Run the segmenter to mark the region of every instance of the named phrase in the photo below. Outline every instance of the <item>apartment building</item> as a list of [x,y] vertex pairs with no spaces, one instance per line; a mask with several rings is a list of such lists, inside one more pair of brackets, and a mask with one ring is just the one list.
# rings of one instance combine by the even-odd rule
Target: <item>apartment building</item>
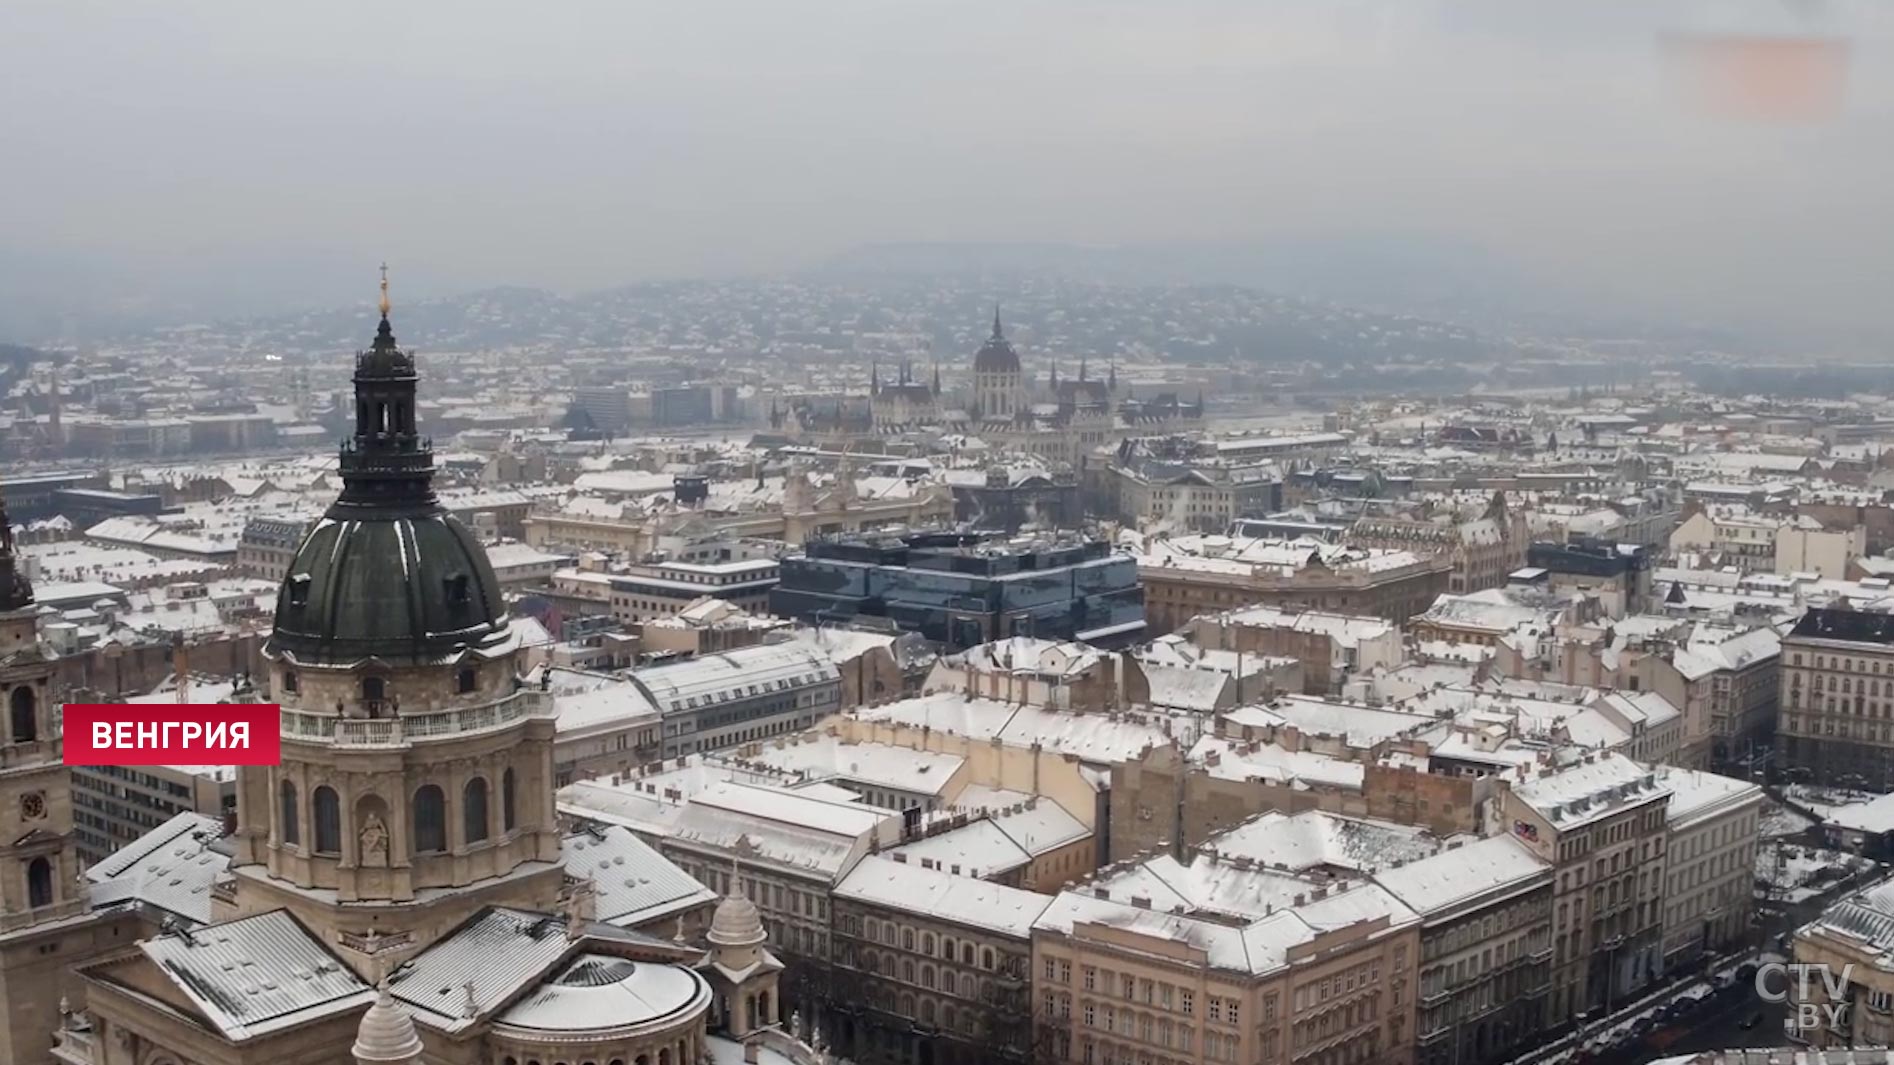
[[900,852],[864,858],[833,890],[834,987],[832,1007],[838,1051],[860,1065],[967,1065],[1030,1060],[1033,1025],[1031,928],[1052,902],[1053,897],[924,866]]
[[1894,790],[1894,615],[1811,606],[1781,643],[1778,670],[1780,681],[1777,747],[1781,767],[1794,778],[1820,783],[1883,791]]
[[1096,1065],[1165,1061],[1338,1064],[1355,1061],[1408,1065],[1413,1059],[1420,920],[1388,891],[1370,883],[1314,884],[1249,861],[1201,857],[1186,869],[1168,859],[1123,865],[1085,888],[1061,892],[1033,927],[1036,1053],[1044,1060]]
[[1657,766],[1656,783],[1670,792],[1666,813],[1663,967],[1668,973],[1739,947],[1750,937],[1758,826],[1763,794],[1757,784],[1705,772]]
[[1547,1016],[1553,956],[1553,868],[1514,836],[1502,834],[1378,872],[1374,880],[1417,914],[1420,924],[1416,1065],[1480,1065],[1508,1061],[1537,1039],[1553,1019]]
[[1663,913],[1668,836],[1666,807],[1670,792],[1648,768],[1619,753],[1595,754],[1564,768],[1546,767],[1501,795],[1501,815],[1511,834],[1554,868],[1554,964],[1549,1016],[1561,1018],[1622,1003],[1662,973]]

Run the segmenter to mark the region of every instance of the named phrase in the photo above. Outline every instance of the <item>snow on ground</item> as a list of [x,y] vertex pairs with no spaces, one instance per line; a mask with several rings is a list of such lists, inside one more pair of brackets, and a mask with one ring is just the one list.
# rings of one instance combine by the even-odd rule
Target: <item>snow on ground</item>
[[1759,845],[1755,862],[1756,881],[1765,887],[1770,898],[1793,903],[1806,901],[1851,873],[1875,864],[1870,860],[1844,852],[1820,848],[1786,844],[1766,840]]
[[1879,793],[1810,785],[1790,785],[1782,790],[1787,798],[1825,820],[1830,816],[1833,809],[1862,802],[1879,797]]
[[1771,800],[1765,799],[1763,812],[1758,823],[1758,834],[1765,839],[1769,839],[1797,835],[1814,824],[1812,820]]

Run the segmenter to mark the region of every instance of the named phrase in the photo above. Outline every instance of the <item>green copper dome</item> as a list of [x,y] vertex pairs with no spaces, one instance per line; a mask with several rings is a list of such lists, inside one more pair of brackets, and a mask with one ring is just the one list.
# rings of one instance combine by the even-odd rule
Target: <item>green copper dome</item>
[[412,358],[397,347],[385,311],[372,349],[358,354],[355,373],[356,431],[340,452],[343,492],[302,542],[279,591],[274,630],[267,649],[303,662],[346,665],[372,656],[395,664],[439,661],[463,650],[484,648],[505,641],[509,627],[498,583],[484,549],[471,533],[441,507],[432,490],[433,463],[430,442],[418,434],[415,423],[416,374]]

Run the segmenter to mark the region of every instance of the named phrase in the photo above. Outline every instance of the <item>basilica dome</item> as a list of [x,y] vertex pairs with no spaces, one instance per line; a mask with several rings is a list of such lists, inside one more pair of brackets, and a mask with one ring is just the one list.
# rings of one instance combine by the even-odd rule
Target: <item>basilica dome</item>
[[383,299],[383,315],[372,348],[357,355],[355,375],[356,425],[340,454],[341,494],[301,544],[282,581],[269,651],[305,663],[347,665],[372,656],[386,662],[422,664],[504,643],[509,628],[499,585],[486,553],[471,532],[445,511],[434,494],[431,442],[418,433],[415,420],[416,374],[413,359],[396,345]]

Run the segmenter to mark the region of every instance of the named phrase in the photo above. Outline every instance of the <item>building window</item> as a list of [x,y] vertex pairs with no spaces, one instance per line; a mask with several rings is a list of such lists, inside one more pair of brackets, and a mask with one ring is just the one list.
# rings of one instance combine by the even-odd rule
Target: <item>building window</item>
[[459,693],[470,693],[475,691],[477,687],[477,673],[475,669],[468,667],[457,671],[457,689]]
[[441,852],[446,850],[444,797],[440,787],[431,784],[422,786],[415,792],[413,800],[413,827],[414,847],[417,852]]
[[29,686],[22,684],[14,689],[9,697],[10,709],[10,736],[14,743],[31,743],[37,739],[36,696]]
[[281,843],[288,845],[300,845],[299,816],[297,804],[298,794],[293,782],[284,779],[280,787],[281,823]]
[[313,804],[314,848],[317,853],[331,855],[340,854],[341,831],[338,794],[329,786],[322,786],[315,789],[312,795]]
[[32,860],[27,866],[28,908],[38,908],[50,905],[54,902],[52,865],[46,857],[39,857]]
[[484,841],[488,836],[489,829],[488,812],[488,786],[485,778],[477,777],[465,784],[463,799],[463,826],[464,840],[469,843]]
[[514,771],[510,767],[502,773],[502,813],[503,831],[513,831],[516,826],[515,781]]

